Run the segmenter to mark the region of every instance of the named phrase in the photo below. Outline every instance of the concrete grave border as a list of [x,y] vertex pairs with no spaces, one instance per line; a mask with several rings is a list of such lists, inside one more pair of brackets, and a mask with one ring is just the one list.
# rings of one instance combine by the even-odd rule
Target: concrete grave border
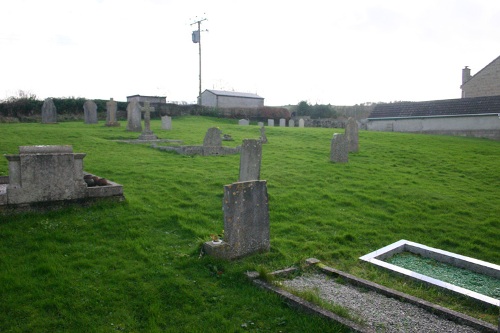
[[403,252],[408,252],[420,255],[424,257],[431,258],[440,262],[493,277],[500,278],[500,266],[483,261],[442,250],[430,247],[417,243],[405,240],[401,240],[372,252],[361,257],[359,259],[389,270],[420,281],[469,297],[489,305],[500,306],[500,300],[445,282],[383,261],[395,254]]

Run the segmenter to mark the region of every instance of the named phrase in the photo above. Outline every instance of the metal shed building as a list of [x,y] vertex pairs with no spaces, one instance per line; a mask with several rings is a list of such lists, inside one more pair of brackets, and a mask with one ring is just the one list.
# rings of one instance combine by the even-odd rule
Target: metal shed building
[[258,108],[264,106],[264,98],[257,95],[258,94],[236,92],[232,91],[212,90],[206,89],[201,95],[201,106],[224,108]]

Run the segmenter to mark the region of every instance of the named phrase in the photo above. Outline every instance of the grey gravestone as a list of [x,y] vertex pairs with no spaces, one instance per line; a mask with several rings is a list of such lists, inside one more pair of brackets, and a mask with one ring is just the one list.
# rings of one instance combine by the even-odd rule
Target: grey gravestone
[[211,241],[204,244],[204,249],[207,254],[226,259],[234,259],[243,257],[258,252],[267,252],[270,248],[270,229],[267,184],[266,180],[254,180],[256,181],[238,182],[224,186],[223,210],[224,214],[224,238],[222,244],[218,245],[214,245]]
[[127,131],[142,132],[141,115],[140,104],[136,101],[133,101],[128,104],[127,109]]
[[249,125],[249,121],[246,119],[240,119],[238,123],[238,125],[247,126]]
[[304,128],[304,119],[300,118],[302,119],[299,119],[299,128]]
[[274,125],[274,119],[268,119],[268,126],[273,127]]
[[343,134],[335,133],[331,142],[331,147],[330,160],[331,162],[340,163],[347,163],[348,161],[348,153],[347,140],[345,135]]
[[84,120],[85,124],[96,124],[98,123],[97,114],[97,106],[95,102],[91,100],[86,100],[84,103],[83,107],[84,111]]
[[241,148],[240,159],[239,182],[255,180],[259,180],[260,176],[260,172],[262,155],[262,143],[260,140],[252,139],[244,139]]
[[292,118],[289,122],[289,127],[295,127],[295,123],[293,119]]
[[260,140],[263,144],[268,143],[268,140],[265,132],[265,128],[266,127],[262,126],[260,128]]
[[151,131],[150,124],[150,112],[155,110],[154,109],[154,108],[150,106],[150,102],[145,102],[145,106],[141,108],[140,107],[141,112],[144,112],[144,129],[138,139],[141,140],[156,140],[159,138]]
[[44,102],[42,108],[42,123],[47,123],[45,124],[52,123],[57,123],[57,110],[53,101],[51,98],[47,98]]
[[172,118],[169,116],[165,116],[161,117],[161,129],[166,130],[171,130],[172,128]]
[[345,130],[345,134],[347,138],[348,150],[348,152],[358,152],[359,148],[359,142],[358,125],[355,119],[351,117],[349,117]]
[[217,127],[213,127],[208,129],[204,139],[203,146],[206,147],[220,147],[222,146],[221,131]]
[[261,127],[265,126],[264,125],[264,123],[262,122],[258,122],[258,126]]
[[282,127],[286,127],[286,120],[282,118],[279,120],[279,126]]
[[105,126],[111,126],[115,127],[116,126],[120,126],[120,124],[117,120],[117,102],[112,99],[114,98],[112,98],[107,102],[106,103],[106,112],[107,110],[106,118],[106,122]]

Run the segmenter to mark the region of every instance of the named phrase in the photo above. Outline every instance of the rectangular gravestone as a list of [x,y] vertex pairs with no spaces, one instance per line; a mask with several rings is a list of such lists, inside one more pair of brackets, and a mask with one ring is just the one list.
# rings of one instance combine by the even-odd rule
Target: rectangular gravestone
[[166,130],[171,130],[172,128],[172,118],[169,116],[165,116],[161,117],[161,129]]
[[349,118],[346,125],[345,134],[347,138],[348,150],[348,152],[358,152],[359,148],[359,142],[358,125],[355,119],[351,117],[349,117]]
[[110,99],[106,104],[106,121],[105,126],[114,127],[120,126],[120,124],[117,120],[117,102],[112,99],[114,98],[110,98]]
[[84,120],[85,124],[96,124],[98,123],[97,114],[97,106],[95,102],[91,100],[86,100],[84,103],[83,107],[84,111]]
[[127,109],[127,131],[140,132],[142,132],[141,115],[141,107],[138,101],[133,101],[128,104]]
[[258,122],[258,126],[261,127],[265,126],[264,125],[264,123],[262,122]]
[[246,181],[255,180],[259,180],[260,176],[260,171],[262,155],[262,143],[260,140],[252,139],[244,139],[241,148],[240,159],[239,182]]
[[212,127],[207,130],[204,140],[203,145],[205,147],[221,147],[222,145],[222,139],[221,137],[222,133],[219,128],[215,127]]
[[245,119],[241,119],[238,121],[238,125],[244,126],[248,126],[249,124],[249,120]]
[[279,126],[282,127],[286,127],[286,120],[282,118],[279,120]]
[[289,120],[289,127],[295,127],[295,123],[293,119]]
[[343,134],[335,133],[331,142],[331,147],[330,160],[331,162],[340,163],[347,163],[348,161],[348,153],[347,140],[345,135]]
[[268,125],[269,127],[273,127],[274,125],[274,119],[268,119]]
[[299,121],[299,128],[304,128],[304,119],[300,118]]
[[52,99],[50,98],[46,98],[42,106],[42,112],[41,110],[42,118],[42,123],[47,124],[53,123],[57,123],[57,110],[55,105]]

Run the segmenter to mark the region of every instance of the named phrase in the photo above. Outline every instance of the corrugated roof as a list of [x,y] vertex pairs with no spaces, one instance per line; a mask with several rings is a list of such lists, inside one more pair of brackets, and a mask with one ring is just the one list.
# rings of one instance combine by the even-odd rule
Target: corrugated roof
[[500,114],[500,96],[487,96],[481,97],[441,100],[418,102],[401,102],[378,104],[375,107],[368,118],[396,118],[419,117],[447,116],[468,115],[491,114]]
[[231,91],[216,90],[208,89],[204,90],[207,91],[208,91],[216,95],[221,96],[239,97],[250,98],[258,99],[262,99],[264,98],[256,94],[250,93],[237,92]]

